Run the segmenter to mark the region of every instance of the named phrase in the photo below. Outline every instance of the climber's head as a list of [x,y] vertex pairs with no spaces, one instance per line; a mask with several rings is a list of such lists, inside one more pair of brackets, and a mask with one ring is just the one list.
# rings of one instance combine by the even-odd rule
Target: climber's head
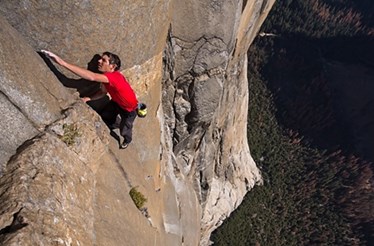
[[102,72],[111,72],[119,70],[121,66],[121,62],[119,57],[115,54],[108,52],[104,52],[98,62],[98,70]]

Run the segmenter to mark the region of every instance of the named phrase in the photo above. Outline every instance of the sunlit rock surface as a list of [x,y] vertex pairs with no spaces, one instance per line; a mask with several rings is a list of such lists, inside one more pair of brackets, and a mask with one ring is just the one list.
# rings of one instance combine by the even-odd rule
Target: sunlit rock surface
[[[273,1],[155,1],[16,1],[5,0],[0,2],[0,59],[2,66],[0,70],[0,111],[2,115],[0,133],[0,243],[6,245],[208,245],[210,233],[241,203],[244,196],[261,178],[259,171],[251,158],[246,135],[247,124],[248,92],[246,68],[247,50],[272,5]],[[97,89],[96,85],[81,81],[63,69],[52,70],[37,52],[42,49],[51,50],[70,62],[87,67],[94,56],[107,50],[119,54],[122,60],[122,71],[127,77],[140,99],[148,105],[147,118],[138,118],[135,123],[133,143],[125,150],[118,150],[118,143],[96,113],[79,99],[86,87]],[[130,198],[129,191],[134,186],[147,197],[146,210],[139,211]],[[58,70],[67,76],[70,82],[69,86],[57,76]]]

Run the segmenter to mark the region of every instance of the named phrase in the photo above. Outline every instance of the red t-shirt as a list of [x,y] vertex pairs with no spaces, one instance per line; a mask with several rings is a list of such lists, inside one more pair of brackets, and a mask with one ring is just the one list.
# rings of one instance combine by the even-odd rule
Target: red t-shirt
[[138,102],[135,93],[126,79],[119,71],[116,71],[112,72],[107,72],[103,74],[108,78],[109,82],[110,83],[104,83],[105,88],[112,98],[113,101],[117,103],[120,107],[129,112],[133,111],[137,108]]

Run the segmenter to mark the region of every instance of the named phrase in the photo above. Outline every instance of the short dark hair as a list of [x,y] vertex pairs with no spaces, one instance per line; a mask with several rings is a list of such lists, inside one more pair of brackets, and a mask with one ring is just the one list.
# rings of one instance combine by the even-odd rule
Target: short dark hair
[[121,65],[121,61],[119,57],[117,57],[119,56],[110,52],[107,51],[103,53],[103,55],[107,55],[109,58],[109,62],[110,64],[114,64],[116,65],[115,70],[116,71],[120,69]]

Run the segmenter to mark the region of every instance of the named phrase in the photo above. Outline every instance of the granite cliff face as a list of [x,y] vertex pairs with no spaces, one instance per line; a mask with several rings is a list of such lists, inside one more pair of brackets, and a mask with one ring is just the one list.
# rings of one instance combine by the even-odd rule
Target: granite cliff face
[[[0,2],[0,59],[2,66],[0,70],[1,131],[0,138],[0,241],[2,245],[156,245],[208,245],[210,233],[241,203],[244,195],[262,178],[250,155],[246,134],[248,94],[246,68],[246,52],[274,1],[259,0],[251,1],[234,0],[230,1],[128,1],[16,1],[5,0]],[[63,85],[36,51],[41,49],[51,50],[72,63],[85,67],[94,54],[108,50],[118,54],[122,59],[124,72],[141,100],[147,103],[149,112],[145,119],[137,119],[134,131],[134,141],[127,150],[118,150],[118,144],[97,114],[77,97],[95,89],[95,85],[77,80],[83,86],[83,90],[69,89]],[[146,217],[135,207],[127,193],[135,186],[148,198]],[[66,76],[77,79],[66,71],[62,71]]]

